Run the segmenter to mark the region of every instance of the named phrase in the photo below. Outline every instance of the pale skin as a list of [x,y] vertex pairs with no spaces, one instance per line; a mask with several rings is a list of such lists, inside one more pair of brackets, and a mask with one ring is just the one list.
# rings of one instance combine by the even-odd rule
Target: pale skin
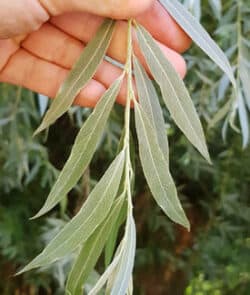
[[[72,66],[79,56],[87,42],[92,38],[105,17],[110,17],[118,20],[112,41],[108,50],[108,55],[124,64],[126,57],[127,24],[124,20],[133,17],[149,31],[159,43],[165,55],[175,68],[181,77],[185,77],[186,69],[186,64],[181,54],[190,46],[191,40],[174,21],[171,17],[156,0],[33,0],[1,0],[0,7],[0,81],[22,86],[54,98],[56,93]],[[82,106],[93,107],[104,92],[121,73],[121,69],[105,61],[100,66],[94,77],[76,98],[75,103]],[[118,103],[125,104],[126,98],[126,82],[124,82],[118,98]],[[145,66],[145,62],[134,37],[134,46],[136,54]]]

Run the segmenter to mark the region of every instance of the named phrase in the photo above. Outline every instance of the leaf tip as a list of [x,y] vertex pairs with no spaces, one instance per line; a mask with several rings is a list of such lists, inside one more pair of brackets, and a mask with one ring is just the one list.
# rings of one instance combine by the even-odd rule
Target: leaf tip
[[29,269],[28,265],[26,266],[19,271],[14,274],[14,277],[18,276],[28,271]]
[[185,212],[179,221],[175,221],[182,226],[189,232],[190,232],[190,230],[191,226],[189,221],[185,214]]
[[213,165],[211,158],[208,151],[207,152],[204,156],[205,160],[211,165]]
[[29,220],[33,220],[38,218],[47,213],[47,209],[46,211],[45,207],[42,207],[35,215],[29,218]]
[[46,127],[42,122],[41,125],[37,128],[33,134],[33,138],[34,137],[39,133],[43,131],[43,130],[47,128]]

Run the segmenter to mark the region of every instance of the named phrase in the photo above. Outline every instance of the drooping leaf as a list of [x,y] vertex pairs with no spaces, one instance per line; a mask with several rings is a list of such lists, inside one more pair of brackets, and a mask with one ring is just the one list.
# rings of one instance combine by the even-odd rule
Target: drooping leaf
[[131,277],[128,290],[127,293],[127,295],[133,295],[133,276],[131,276]]
[[218,20],[220,20],[221,16],[222,9],[221,0],[209,0],[209,3],[213,11],[213,12]]
[[206,54],[227,74],[233,85],[236,89],[236,83],[232,69],[230,65],[226,56],[216,43],[213,40],[202,26],[195,17],[192,16],[183,6],[178,0],[159,0],[160,2],[167,10],[179,25]]
[[169,150],[165,124],[161,108],[159,101],[158,96],[154,87],[146,72],[138,60],[134,55],[133,59],[134,63],[134,71],[136,83],[139,99],[140,104],[145,113],[147,114],[152,126],[156,132],[159,145],[168,163],[169,159]]
[[120,227],[123,223],[125,221],[127,210],[127,205],[128,204],[124,203],[120,211],[119,216],[116,222],[116,223],[113,224],[108,240],[105,247],[105,265],[106,267],[110,264],[115,248],[119,231]]
[[232,106],[232,99],[229,99],[218,111],[210,121],[208,125],[208,128],[212,128],[228,114]]
[[149,33],[141,26],[137,24],[137,34],[140,47],[145,57],[147,63],[155,79],[161,88],[163,99],[172,117],[178,126],[190,141],[200,152],[204,156],[206,160],[210,162],[209,156],[202,127],[194,106],[183,81],[176,72],[171,64],[165,57],[158,45]]
[[239,72],[241,81],[244,94],[247,106],[249,111],[250,111],[250,70],[248,70],[246,65],[242,62],[240,64]]
[[36,131],[35,134],[43,130],[52,124],[57,119],[63,114],[67,111],[72,104],[75,98],[82,88],[90,81],[104,57],[111,40],[115,22],[107,18],[100,27],[95,36],[88,44],[85,48],[83,52],[77,62],[76,62],[68,76],[60,88],[57,94],[45,116],[41,124]]
[[124,198],[125,194],[124,194],[118,198],[110,211],[109,215],[103,223],[99,226],[88,240],[84,244],[75,262],[69,275],[68,280],[66,286],[66,292],[71,295],[81,295],[83,291],[83,285],[87,279],[91,271],[94,267],[97,261],[100,256],[106,242],[114,225],[115,225],[121,210],[122,206],[124,202]]
[[70,155],[51,191],[45,203],[38,213],[33,218],[39,217],[47,212],[51,209],[72,189],[79,179],[90,162],[102,134],[104,132],[105,126],[121,85],[122,76],[113,83],[113,84],[104,94],[87,120],[79,132],[77,136]]
[[239,118],[241,129],[243,141],[242,145],[244,149],[245,148],[249,142],[249,122],[247,113],[245,104],[242,93],[239,90],[238,97],[238,110]]
[[150,189],[155,199],[158,204],[169,218],[189,229],[189,223],[183,210],[177,195],[176,187],[170,174],[168,165],[158,144],[155,133],[145,112],[141,108],[137,102],[135,105],[135,113],[136,129],[139,142],[139,153],[144,174]]
[[218,101],[222,100],[225,96],[227,90],[230,84],[230,80],[228,78],[226,74],[224,74],[220,80],[218,87],[218,93],[217,95]]
[[[91,290],[88,295],[98,295],[100,291],[106,283],[109,278],[113,273],[117,266],[121,257],[122,251],[121,253],[120,248],[118,248],[117,254],[110,265],[107,267],[105,271],[100,278],[96,284]],[[122,240],[121,244],[123,242]]]
[[101,179],[92,191],[85,203],[79,212],[58,234],[37,257],[26,266],[19,274],[37,267],[44,266],[52,263],[72,252],[86,241],[105,218],[108,214],[112,206],[113,202],[118,190],[123,171],[124,161],[124,151],[122,151],[115,159],[110,166]]
[[122,255],[119,262],[115,276],[114,281],[112,285],[112,289],[110,293],[112,295],[126,295],[128,288],[129,290],[129,285],[133,269],[135,253],[136,243],[136,232],[135,225],[132,213],[128,215],[126,230],[125,235],[123,242],[122,250]]

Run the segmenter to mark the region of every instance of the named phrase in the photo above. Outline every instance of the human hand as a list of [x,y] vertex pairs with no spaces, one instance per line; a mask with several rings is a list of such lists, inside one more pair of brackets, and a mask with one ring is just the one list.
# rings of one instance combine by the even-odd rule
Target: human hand
[[[153,36],[159,43],[165,55],[183,78],[186,71],[186,63],[180,54],[190,46],[190,39],[156,0],[118,0],[114,1],[108,0],[40,0],[41,5],[37,0],[12,1],[6,0],[1,0],[0,9],[0,81],[20,85],[53,98],[72,66],[79,56],[87,42],[91,39],[106,16],[118,19],[113,38],[108,51],[108,55],[124,64],[126,57],[127,27],[126,22],[122,20],[134,16]],[[84,106],[94,106],[104,92],[121,73],[121,69],[104,60],[94,77],[76,98],[75,103]],[[126,83],[124,82],[118,97],[118,102],[124,104],[126,97]],[[141,61],[145,65],[143,57],[137,45],[136,39],[134,39],[135,52]]]

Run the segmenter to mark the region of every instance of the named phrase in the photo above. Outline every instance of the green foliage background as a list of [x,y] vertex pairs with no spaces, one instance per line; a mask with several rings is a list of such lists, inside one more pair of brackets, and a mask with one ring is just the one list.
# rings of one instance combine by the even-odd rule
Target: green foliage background
[[[215,124],[214,115],[220,119],[221,109],[231,97],[231,91],[218,68],[194,45],[186,55],[189,67],[189,71],[185,80],[203,122],[213,165],[209,166],[191,146],[172,122],[167,112],[164,115],[167,120],[170,145],[170,167],[192,227],[190,234],[168,220],[151,199],[136,155],[136,180],[135,212],[138,241],[135,270],[135,294],[207,295],[248,294],[250,286],[250,212],[249,203],[250,181],[250,146],[242,147],[242,135],[227,126],[229,121],[227,116]],[[46,102],[41,97],[26,90],[1,83],[0,88],[0,265],[0,294],[63,294],[63,288],[71,256],[49,268],[28,273],[19,277],[12,277],[18,268],[30,261],[59,230],[67,220],[76,213],[96,181],[102,175],[115,152],[122,124],[122,109],[117,105],[93,161],[76,188],[71,192],[68,200],[61,203],[59,207],[47,216],[31,222],[28,218],[38,211],[45,199],[58,173],[67,158],[75,136],[79,127],[89,113],[88,109],[73,108],[54,125],[46,136],[31,137],[41,118],[41,102]],[[249,41],[250,33],[250,5],[247,0],[236,1],[232,0],[223,1],[221,13],[218,5],[220,1],[189,1],[183,1],[201,21],[204,26],[228,55],[237,73],[240,69],[241,54],[250,63],[249,52],[242,51],[239,39],[244,38]],[[228,109],[229,116],[235,116],[235,125],[241,126],[244,143],[249,125],[246,114],[243,126],[233,109]],[[98,270],[102,270],[103,264],[101,259]],[[138,148],[135,141],[135,155]],[[242,30],[238,31],[240,22]],[[97,274],[93,274],[93,281]]]

